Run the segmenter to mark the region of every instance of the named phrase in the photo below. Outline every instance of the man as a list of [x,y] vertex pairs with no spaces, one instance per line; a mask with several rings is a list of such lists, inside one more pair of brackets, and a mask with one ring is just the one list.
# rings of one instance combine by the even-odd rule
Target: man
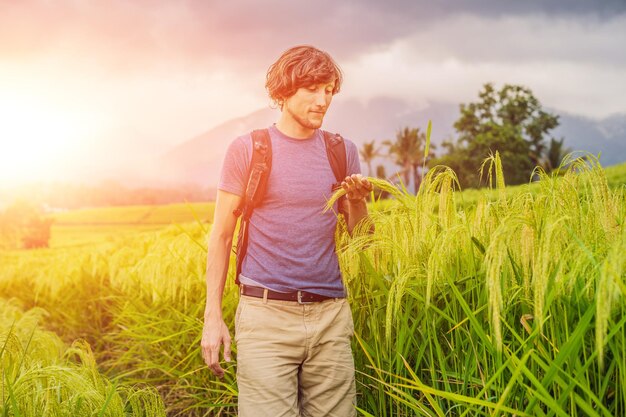
[[[338,217],[331,211],[322,212],[336,180],[327,158],[321,126],[334,94],[339,92],[342,80],[341,70],[327,53],[310,46],[299,46],[287,50],[268,70],[266,88],[282,112],[278,122],[269,127],[272,150],[272,165],[265,197],[250,219],[247,251],[239,277],[241,294],[235,318],[235,334],[237,346],[237,377],[239,392],[239,416],[335,416],[342,417],[355,415],[355,395],[354,366],[350,342],[353,331],[353,322],[335,251],[334,233]],[[201,350],[205,361],[216,376],[222,377],[224,372],[219,363],[220,347],[224,345],[224,360],[230,361],[231,337],[223,319],[221,305],[236,219],[233,211],[238,207],[245,190],[252,145],[250,134],[237,138],[228,149],[218,190],[213,227],[209,237],[207,267],[207,297]],[[372,188],[371,183],[361,176],[357,148],[351,141],[345,140],[348,175],[341,184],[347,193],[347,227],[351,235],[356,224],[368,215],[365,198]],[[297,295],[313,301],[301,304]]]

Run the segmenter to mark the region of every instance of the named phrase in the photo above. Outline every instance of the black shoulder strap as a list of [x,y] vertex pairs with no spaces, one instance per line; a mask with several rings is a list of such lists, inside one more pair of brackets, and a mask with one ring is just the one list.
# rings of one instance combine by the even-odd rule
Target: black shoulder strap
[[241,216],[241,219],[236,249],[236,263],[237,267],[236,271],[235,282],[239,284],[238,278],[241,271],[243,260],[247,251],[248,235],[248,228],[249,220],[255,207],[259,206],[265,196],[269,174],[271,170],[272,161],[271,140],[267,129],[255,130],[251,133],[252,147],[252,154],[248,172],[247,184],[244,194],[238,207],[233,213],[238,217]]
[[[333,192],[341,187],[341,183],[347,175],[347,161],[346,150],[343,137],[338,133],[333,134],[324,130],[324,137],[328,159],[335,176],[336,182],[332,187]],[[338,202],[339,212],[346,215],[344,202],[345,196]]]
[[255,130],[251,133],[252,149],[252,155],[247,174],[246,188],[241,201],[234,213],[237,217],[242,215],[245,220],[249,219],[252,213],[253,209],[259,205],[264,196],[272,161],[271,142],[267,128],[260,130]]
[[346,176],[347,168],[347,160],[345,147],[343,139],[339,133],[334,134],[326,131],[324,131],[324,136],[326,147],[327,156],[337,182],[340,184]]

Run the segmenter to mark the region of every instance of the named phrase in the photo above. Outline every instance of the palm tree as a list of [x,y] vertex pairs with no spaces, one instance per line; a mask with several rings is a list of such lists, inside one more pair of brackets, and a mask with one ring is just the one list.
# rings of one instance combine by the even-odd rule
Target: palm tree
[[550,144],[546,152],[543,163],[542,165],[547,172],[550,172],[558,168],[566,154],[570,153],[572,149],[564,147],[564,137],[558,140],[551,138]]
[[[425,155],[426,135],[417,128],[412,128],[406,127],[397,131],[395,143],[388,140],[382,143],[388,147],[388,154],[394,161],[398,165],[402,167],[402,173],[404,177],[405,184],[408,186],[412,175],[416,193],[421,182],[419,172],[420,166],[425,166]],[[430,149],[428,157],[434,156]],[[431,149],[435,148],[431,144]]]
[[367,164],[368,168],[368,174],[371,178],[372,174],[372,168],[371,164],[373,159],[378,156],[380,156],[379,149],[374,146],[375,141],[373,140],[370,142],[365,142],[359,152],[363,161]]
[[383,179],[387,179],[386,170],[384,165],[379,164],[376,169],[376,177],[379,178]]
[[[379,178],[383,179],[388,180],[388,178],[386,172],[385,166],[381,164],[379,164],[376,168],[376,177]],[[377,188],[375,193],[375,197],[378,201],[378,199],[383,199],[388,198],[389,194],[389,192]]]
[[411,155],[417,151],[416,147],[417,143],[416,138],[416,129],[410,129],[406,127],[397,132],[395,143],[388,139],[382,143],[388,148],[388,156],[392,158],[393,162],[402,168],[401,172],[404,178],[405,185],[408,186],[410,181],[411,165],[412,160]]

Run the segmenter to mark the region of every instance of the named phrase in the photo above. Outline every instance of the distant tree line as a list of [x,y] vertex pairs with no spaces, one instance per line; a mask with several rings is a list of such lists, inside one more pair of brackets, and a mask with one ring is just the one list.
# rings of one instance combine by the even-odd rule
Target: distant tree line
[[75,185],[71,184],[39,185],[20,188],[19,195],[0,195],[0,200],[12,202],[0,209],[0,250],[41,248],[48,247],[53,219],[49,216],[49,212],[64,209],[75,209],[91,207],[102,207],[132,205],[159,205],[184,202],[203,202],[215,200],[216,190],[212,188],[202,188],[193,184],[180,186],[175,188],[128,188],[116,181],[104,181],[95,186]]
[[[20,190],[21,196],[14,197],[11,203],[4,207],[0,207],[0,250],[48,247],[53,219],[49,216],[49,212],[61,209],[74,209],[90,207],[100,207],[134,205],[159,205],[183,202],[203,202],[214,200],[216,191],[212,188],[201,188],[194,185],[183,186],[176,188],[128,188],[115,181],[105,181],[96,186],[91,186],[60,184],[43,189],[33,186]],[[8,196],[2,196],[6,200]]]
[[[480,168],[486,157],[498,151],[501,157],[505,179],[512,185],[528,182],[535,167],[540,165],[547,173],[557,168],[568,151],[563,145],[564,138],[558,139],[550,136],[550,132],[559,125],[558,116],[545,111],[528,87],[506,84],[497,92],[491,83],[487,83],[479,93],[479,101],[460,105],[460,117],[454,124],[456,138],[449,138],[442,143],[443,152],[437,158],[433,152],[435,148],[431,143],[429,153],[425,154],[426,132],[416,127],[404,127],[397,132],[394,140],[383,140],[381,146],[377,146],[374,140],[364,143],[359,151],[361,158],[368,168],[368,175],[392,180],[399,175],[406,187],[416,191],[419,187],[425,169],[441,164],[451,167],[456,173],[463,188],[480,187]],[[387,157],[401,168],[389,178],[383,165],[377,166],[376,173],[372,172],[372,161],[379,156]]]
[[52,208],[74,209],[90,207],[100,207],[134,205],[158,205],[185,202],[203,202],[215,200],[216,191],[214,187],[201,187],[194,184],[181,185],[173,187],[128,187],[115,180],[107,180],[95,185],[82,185],[59,183],[55,183],[51,185],[34,185],[27,187],[20,187],[19,192],[14,192],[10,195],[0,195],[0,200],[11,201],[21,198],[32,202],[38,205],[46,205]]

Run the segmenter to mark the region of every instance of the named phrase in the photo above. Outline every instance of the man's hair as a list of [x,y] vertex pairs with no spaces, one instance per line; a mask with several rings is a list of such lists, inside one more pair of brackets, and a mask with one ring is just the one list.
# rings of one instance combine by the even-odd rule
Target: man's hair
[[342,71],[329,54],[310,45],[301,45],[286,50],[275,63],[269,67],[266,79],[266,88],[271,98],[280,108],[282,100],[291,96],[300,88],[319,83],[326,83],[335,80],[333,95],[339,92],[343,78]]

